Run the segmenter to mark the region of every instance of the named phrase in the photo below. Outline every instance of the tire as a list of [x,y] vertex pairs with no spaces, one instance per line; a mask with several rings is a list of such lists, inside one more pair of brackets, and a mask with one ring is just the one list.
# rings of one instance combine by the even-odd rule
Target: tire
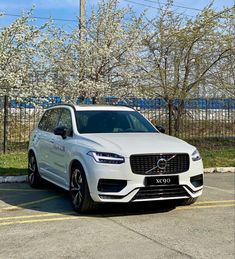
[[38,171],[37,163],[36,158],[33,152],[30,152],[28,158],[28,181],[29,185],[33,188],[37,188],[41,187],[42,183],[42,179]]
[[95,210],[96,206],[95,202],[91,198],[86,178],[83,168],[79,165],[77,165],[72,168],[70,179],[70,196],[73,208],[75,211],[81,213],[90,211]]
[[178,202],[179,205],[184,206],[190,205],[196,202],[198,198],[190,198],[186,199],[180,200]]

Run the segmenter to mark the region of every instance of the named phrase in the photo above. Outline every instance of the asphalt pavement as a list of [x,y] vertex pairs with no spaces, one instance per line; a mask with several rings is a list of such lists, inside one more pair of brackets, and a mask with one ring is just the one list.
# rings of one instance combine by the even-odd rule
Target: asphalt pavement
[[166,202],[136,203],[124,205],[104,205],[92,214],[86,215],[80,215],[73,213],[67,192],[48,184],[43,189],[37,190],[31,189],[26,183],[8,184],[0,184],[0,258],[100,258],[136,258],[226,258],[234,258],[235,254],[235,181],[235,173],[227,174],[206,174],[204,191],[198,202],[190,206],[176,206],[172,203]]

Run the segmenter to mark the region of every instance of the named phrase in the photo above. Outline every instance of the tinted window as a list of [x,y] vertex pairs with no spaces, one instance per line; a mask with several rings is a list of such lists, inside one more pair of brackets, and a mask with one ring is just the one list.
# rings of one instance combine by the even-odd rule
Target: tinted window
[[77,111],[76,116],[78,131],[81,133],[111,133],[132,132],[158,132],[142,115],[137,112],[133,111]]
[[60,114],[60,109],[53,109],[46,111],[43,116],[38,126],[38,128],[44,131],[53,132],[55,127],[57,126],[58,119]]
[[71,114],[70,110],[66,109],[61,109],[61,114],[58,124],[58,126],[64,126],[68,128],[68,135],[71,135],[72,133],[72,121]]

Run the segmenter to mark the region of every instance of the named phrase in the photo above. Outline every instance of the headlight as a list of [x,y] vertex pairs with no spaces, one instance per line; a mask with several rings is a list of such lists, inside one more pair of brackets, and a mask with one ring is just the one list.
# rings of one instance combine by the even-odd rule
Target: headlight
[[197,161],[201,159],[201,157],[197,149],[192,153],[192,155],[191,156],[193,161]]
[[115,164],[120,164],[125,162],[125,158],[117,154],[111,153],[101,152],[97,152],[91,151],[87,153],[90,156],[94,158],[96,162],[100,163]]

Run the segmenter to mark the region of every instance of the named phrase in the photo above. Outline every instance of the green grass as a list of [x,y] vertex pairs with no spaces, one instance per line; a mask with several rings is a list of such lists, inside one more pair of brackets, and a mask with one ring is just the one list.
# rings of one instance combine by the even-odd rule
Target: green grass
[[235,149],[235,137],[226,138],[208,137],[206,138],[202,138],[188,139],[188,140],[186,139],[187,142],[197,147],[199,150],[204,151],[214,150]]
[[[205,138],[203,139],[193,139],[187,140],[189,143],[197,147],[203,159],[204,166],[205,168],[210,167],[235,167],[235,138],[226,139],[214,138]],[[27,173],[27,152],[13,152],[15,153],[1,154],[0,152],[0,175],[22,175]]]
[[212,167],[235,167],[235,148],[231,149],[227,149],[213,150],[204,150],[200,151],[201,155],[203,159],[203,163],[205,168]]
[[202,157],[204,166],[205,168],[212,167],[235,167],[235,138],[202,138],[204,139],[196,138],[198,139],[194,139],[188,140],[189,143],[197,147]]
[[22,175],[27,174],[27,153],[25,152],[16,152],[14,153],[0,154],[0,174],[1,176],[8,175]]

